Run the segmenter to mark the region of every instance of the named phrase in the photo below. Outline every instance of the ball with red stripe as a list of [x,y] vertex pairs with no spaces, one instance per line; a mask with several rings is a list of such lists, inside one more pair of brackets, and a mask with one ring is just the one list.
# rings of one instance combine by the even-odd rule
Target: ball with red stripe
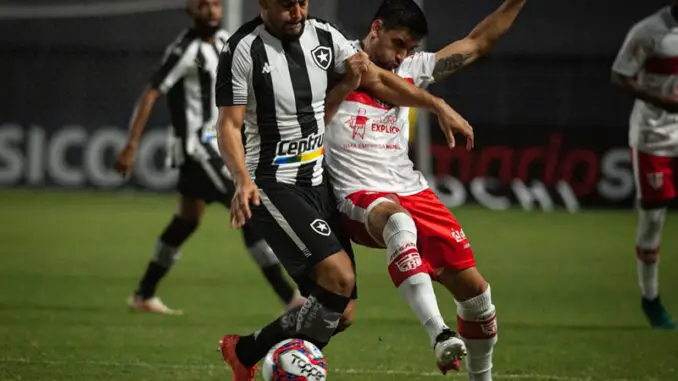
[[264,360],[262,368],[262,375],[265,381],[325,381],[327,376],[327,364],[323,354],[313,343],[299,339],[289,339],[279,343],[271,349]]

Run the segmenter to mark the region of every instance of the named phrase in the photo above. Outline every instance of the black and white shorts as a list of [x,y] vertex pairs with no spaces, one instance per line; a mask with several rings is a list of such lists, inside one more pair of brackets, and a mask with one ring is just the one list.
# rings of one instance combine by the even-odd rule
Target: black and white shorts
[[[279,183],[259,183],[261,202],[259,206],[251,205],[252,217],[249,224],[257,230],[271,247],[291,277],[295,280],[302,294],[309,295],[315,286],[309,275],[315,265],[330,256],[343,250],[347,252],[355,269],[355,262],[350,240],[341,230],[339,214],[333,194],[327,185],[312,187],[305,187]],[[357,299],[357,290],[354,288],[353,299]]]
[[206,201],[207,203],[218,202],[223,204],[229,208],[234,193],[235,187],[226,170],[222,160],[218,158],[202,160],[198,160],[191,158],[186,158],[179,168],[179,177],[177,185],[178,192],[182,195]]

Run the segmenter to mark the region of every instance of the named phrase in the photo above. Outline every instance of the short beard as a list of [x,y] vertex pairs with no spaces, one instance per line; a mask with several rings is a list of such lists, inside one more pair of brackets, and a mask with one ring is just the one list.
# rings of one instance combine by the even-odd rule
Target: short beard
[[289,35],[282,33],[281,32],[280,40],[284,42],[293,42],[299,40],[300,38],[303,34],[305,30],[306,18],[303,18],[301,22],[301,28],[298,34],[293,35]]
[[212,26],[207,23],[196,23],[194,27],[195,30],[199,37],[204,39],[205,38],[210,38],[214,36],[221,27],[221,25]]

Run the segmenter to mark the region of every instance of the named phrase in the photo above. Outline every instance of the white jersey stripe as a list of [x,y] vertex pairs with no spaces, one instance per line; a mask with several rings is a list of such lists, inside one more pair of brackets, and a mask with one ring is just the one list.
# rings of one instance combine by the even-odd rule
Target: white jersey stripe
[[[196,160],[214,159],[218,150],[215,134],[215,126],[218,112],[216,106],[214,88],[219,57],[218,52],[224,46],[229,34],[223,30],[216,31],[213,42],[201,39],[195,30],[190,29],[183,32],[167,47],[163,60],[156,70],[149,84],[167,96],[169,109],[172,121],[171,148],[168,152],[168,162],[173,166],[180,166],[188,156]],[[212,145],[212,149],[205,149],[204,144]]]
[[[258,182],[272,181],[303,186],[321,185],[323,178],[324,136],[325,132],[324,107],[329,78],[355,51],[354,47],[335,29],[328,24],[309,19],[298,41],[281,42],[264,28],[262,20],[258,18],[240,28],[229,42],[220,59],[216,91],[217,105],[222,106],[244,105],[243,99],[248,98],[245,118],[246,152],[246,163],[251,176]],[[321,41],[318,30],[332,36]]]

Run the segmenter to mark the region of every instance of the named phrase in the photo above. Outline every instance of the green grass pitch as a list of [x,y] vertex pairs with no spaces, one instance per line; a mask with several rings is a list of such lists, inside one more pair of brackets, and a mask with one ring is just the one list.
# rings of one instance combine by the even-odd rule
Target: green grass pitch
[[[217,349],[217,340],[227,332],[248,333],[277,316],[282,308],[242,247],[239,232],[228,228],[227,212],[219,206],[211,207],[199,230],[183,248],[183,258],[160,286],[160,294],[170,306],[185,309],[185,316],[158,316],[128,312],[125,303],[148,260],[155,240],[175,209],[174,197],[153,195],[0,190],[0,381],[131,380],[137,381],[230,380]],[[454,210],[471,241],[482,272],[491,283],[498,312],[500,338],[495,354],[495,380],[678,380],[678,333],[649,330],[641,314],[634,259],[635,215],[631,210],[610,212],[588,211],[574,215],[563,213],[494,212],[473,207]],[[360,296],[355,326],[335,339],[325,351],[330,367],[329,380],[365,380],[406,381],[446,379],[437,373],[425,333],[392,286],[387,275],[384,252],[357,249]],[[665,228],[661,274],[662,296],[668,308],[678,316],[678,214],[670,214]],[[438,287],[440,305],[449,322],[455,325],[455,310],[451,297]],[[464,379],[463,373],[445,378]]]

